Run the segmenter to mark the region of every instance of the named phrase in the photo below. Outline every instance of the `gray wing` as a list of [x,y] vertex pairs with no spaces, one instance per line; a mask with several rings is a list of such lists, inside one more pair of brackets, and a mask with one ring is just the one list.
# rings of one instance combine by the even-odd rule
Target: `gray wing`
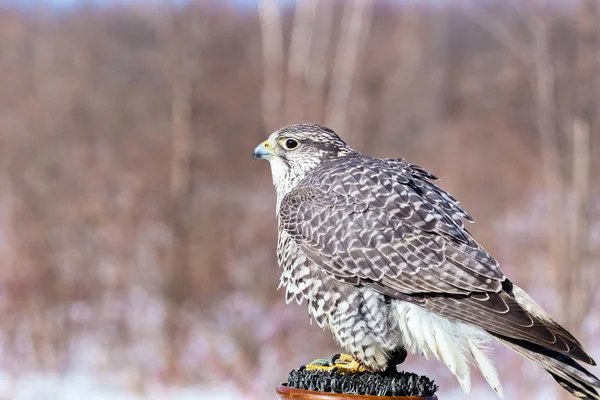
[[471,237],[462,224],[462,218],[470,218],[459,206],[457,201],[430,181],[434,177],[421,169],[400,160],[359,159],[351,158],[331,163],[307,177],[301,185],[282,199],[279,217],[281,226],[295,242],[304,255],[330,276],[346,283],[369,286],[389,296],[418,304],[438,313],[479,326],[495,335],[527,341],[564,353],[586,362],[593,362],[572,336],[551,326],[525,310],[515,299],[511,292],[511,284],[498,268],[498,263]]

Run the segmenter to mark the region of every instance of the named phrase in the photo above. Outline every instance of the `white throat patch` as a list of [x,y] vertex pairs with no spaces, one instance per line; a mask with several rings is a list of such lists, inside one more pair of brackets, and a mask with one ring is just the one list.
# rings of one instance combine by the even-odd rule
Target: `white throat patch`
[[316,158],[308,158],[299,165],[289,165],[280,158],[278,157],[273,157],[269,159],[274,186],[275,186],[277,195],[276,214],[278,214],[281,202],[287,193],[294,189],[301,180],[305,177],[307,173],[319,164],[320,160]]
[[274,157],[269,159],[272,175],[273,183],[275,187],[278,194],[283,190],[287,189],[286,192],[290,189],[286,187],[289,180],[288,176],[290,172],[289,166],[282,160],[278,157]]

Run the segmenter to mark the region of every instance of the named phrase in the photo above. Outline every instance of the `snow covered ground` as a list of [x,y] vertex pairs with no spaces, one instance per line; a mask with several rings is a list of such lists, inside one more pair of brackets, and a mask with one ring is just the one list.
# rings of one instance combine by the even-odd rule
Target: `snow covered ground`
[[243,398],[235,389],[225,385],[215,386],[196,386],[176,388],[169,388],[159,387],[153,388],[142,394],[137,394],[130,388],[122,386],[110,379],[98,379],[91,375],[76,373],[67,374],[63,377],[53,374],[29,374],[14,378],[2,373],[0,377],[0,400],[129,400],[160,400],[164,399],[175,400],[239,400]]
[[[225,384],[214,386],[196,386],[172,388],[157,387],[147,390],[146,393],[140,394],[131,389],[119,384],[112,379],[100,379],[88,374],[78,373],[70,373],[62,377],[55,374],[29,374],[14,378],[4,373],[0,373],[0,400],[134,400],[237,400],[248,399],[234,388]],[[442,392],[444,400],[463,400],[467,398],[495,398],[493,392],[485,386],[476,386],[467,397],[458,386]],[[558,398],[550,385],[545,392],[547,400]],[[514,398],[510,395],[514,390],[508,385],[509,389],[506,398]]]

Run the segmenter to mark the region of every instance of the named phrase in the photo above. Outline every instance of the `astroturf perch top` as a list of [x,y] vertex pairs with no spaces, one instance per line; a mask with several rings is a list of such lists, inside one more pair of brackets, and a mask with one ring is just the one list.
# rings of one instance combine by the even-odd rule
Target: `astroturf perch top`
[[405,372],[399,372],[391,374],[368,372],[361,374],[353,374],[345,375],[301,368],[290,371],[287,379],[286,386],[292,388],[329,393],[380,396],[403,396],[430,397],[434,395],[438,389],[437,385],[427,377]]
[[471,387],[470,365],[477,367],[494,390],[501,396],[502,386],[486,344],[494,338],[541,366],[565,389],[580,398],[599,399],[600,381],[578,363],[596,364],[580,343],[521,289],[503,274],[494,258],[481,247],[464,227],[463,221],[473,221],[454,197],[433,183],[437,178],[423,169],[399,158],[379,159],[362,154],[351,148],[331,129],[315,124],[299,124],[281,128],[254,149],[253,158],[269,160],[277,194],[276,211],[279,228],[277,256],[282,271],[280,283],[285,287],[287,301],[307,301],[309,314],[319,326],[330,329],[338,343],[348,353],[337,370],[345,374],[368,371],[382,371],[402,360],[405,352],[436,358],[446,364],[467,393]]

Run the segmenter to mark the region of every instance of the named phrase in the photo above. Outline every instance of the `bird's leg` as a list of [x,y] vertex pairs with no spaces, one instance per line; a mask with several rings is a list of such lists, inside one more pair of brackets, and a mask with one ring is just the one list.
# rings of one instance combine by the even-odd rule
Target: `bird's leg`
[[389,360],[388,365],[385,371],[386,374],[390,374],[394,375],[398,372],[396,367],[404,362],[407,356],[407,352],[406,349],[402,348],[401,349],[394,353],[393,357]]
[[342,353],[337,355],[332,358],[332,362],[335,366],[337,368],[337,372],[344,374],[355,374],[365,372],[369,370],[363,363],[355,359],[351,354]]

